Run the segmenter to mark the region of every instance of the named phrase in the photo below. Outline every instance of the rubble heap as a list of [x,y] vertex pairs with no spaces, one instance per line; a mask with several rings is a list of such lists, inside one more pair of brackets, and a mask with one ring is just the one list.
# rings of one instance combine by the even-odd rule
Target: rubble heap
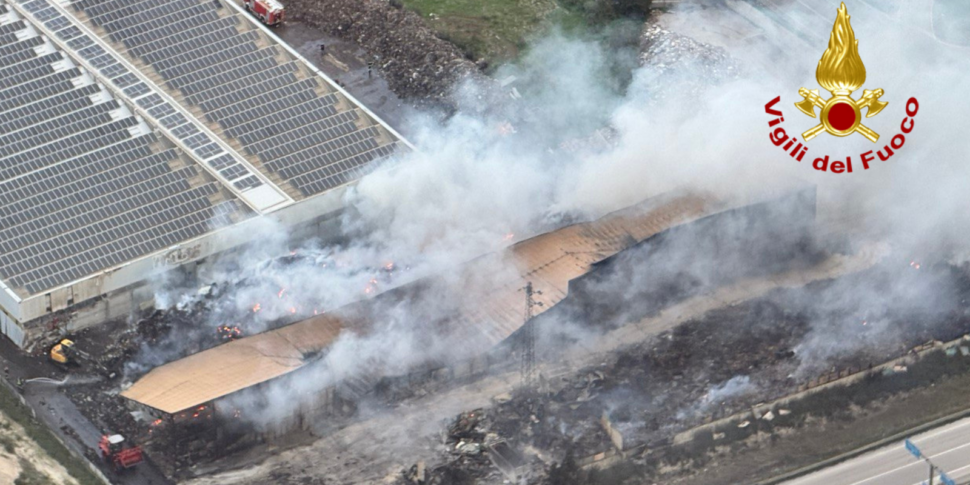
[[[970,314],[963,309],[928,304],[906,311],[914,303],[896,300],[884,308],[866,308],[862,316],[854,298],[840,299],[838,305],[819,307],[817,301],[832,301],[830,296],[877,281],[876,286],[893,281],[911,287],[930,284],[960,292],[970,288],[970,277],[953,267],[940,265],[918,271],[884,265],[838,280],[819,281],[802,288],[778,290],[756,300],[716,310],[645,342],[631,347],[597,365],[547,379],[542,394],[496,397],[494,406],[461,414],[447,430],[445,449],[462,457],[435,468],[439,471],[464,472],[480,478],[488,470],[487,461],[473,457],[490,454],[495,443],[506,442],[524,458],[518,476],[547,477],[557,461],[572,454],[580,466],[589,465],[609,455],[615,446],[632,455],[639,466],[647,466],[642,450],[649,450],[652,458],[674,463],[687,459],[702,463],[704,458],[675,448],[675,437],[683,431],[793,393],[823,369],[863,368],[905,354],[910,348],[932,338],[950,340],[970,330]],[[832,322],[850,335],[871,339],[874,344],[816,362],[805,346],[814,330],[826,322]],[[777,426],[792,426],[805,416],[792,416],[792,410],[765,413],[761,419]],[[831,414],[834,410],[827,404],[810,408],[819,415]],[[873,328],[867,320],[885,322]],[[617,441],[605,427],[619,433]],[[750,421],[737,426],[746,429]]]
[[400,3],[381,0],[291,0],[286,7],[291,17],[317,26],[334,36],[356,43],[379,59],[376,66],[381,70],[390,87],[398,96],[430,104],[450,104],[448,97],[452,87],[459,81],[469,76],[482,77],[477,66],[466,58],[454,44],[440,38],[426,25],[418,14],[401,8]]
[[706,86],[720,84],[737,78],[740,72],[738,63],[724,49],[700,42],[691,38],[665,29],[652,17],[645,26],[640,40],[640,64],[650,69],[654,75],[651,85],[659,88],[674,83],[685,88],[689,94],[695,94]]

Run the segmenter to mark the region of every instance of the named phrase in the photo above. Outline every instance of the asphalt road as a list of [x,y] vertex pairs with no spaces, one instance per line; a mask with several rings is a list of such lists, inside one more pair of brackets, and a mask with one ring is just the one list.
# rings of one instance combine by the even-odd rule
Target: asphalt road
[[[783,483],[787,485],[920,485],[929,481],[929,466],[908,452],[901,441],[815,473]],[[913,437],[911,441],[951,478],[959,484],[970,483],[970,417]],[[938,474],[934,479],[934,484],[941,484]]]
[[[48,426],[52,432],[62,437],[65,444],[80,455],[87,456],[92,453],[97,454],[97,445],[103,430],[80,413],[76,406],[59,390],[59,386],[51,383],[61,381],[66,377],[64,373],[41,357],[27,355],[6,338],[0,335],[0,363],[4,370],[4,378],[13,383],[19,378],[29,381],[23,389],[28,405],[35,411],[37,418]],[[172,483],[150,462],[146,461],[137,467],[122,474],[117,474],[101,464],[98,459],[94,463],[112,483],[120,485],[166,485]],[[66,433],[68,427],[71,431]]]

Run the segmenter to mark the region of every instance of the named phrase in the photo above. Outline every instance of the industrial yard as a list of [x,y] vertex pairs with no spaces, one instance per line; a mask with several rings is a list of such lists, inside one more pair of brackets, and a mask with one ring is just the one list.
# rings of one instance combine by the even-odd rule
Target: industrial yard
[[[970,120],[951,100],[968,66],[967,11],[952,0],[852,1],[841,14],[840,3],[785,0],[640,1],[496,0],[443,2],[435,0],[0,0],[0,458],[0,484],[378,484],[411,485],[868,484],[909,485],[929,467],[933,483],[970,483],[957,432],[970,414],[970,273],[965,162],[970,146],[956,131]],[[801,136],[811,153],[804,160],[779,155],[774,130],[812,128],[798,88],[815,89],[816,63],[850,33],[865,64],[867,131],[883,135],[876,146],[861,136]],[[839,178],[813,166],[815,156],[842,156],[897,146],[896,156]]]

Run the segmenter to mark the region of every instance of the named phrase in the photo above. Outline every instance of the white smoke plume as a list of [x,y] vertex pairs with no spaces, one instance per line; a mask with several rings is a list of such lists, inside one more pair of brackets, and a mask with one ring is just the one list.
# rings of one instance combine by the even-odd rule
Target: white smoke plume
[[[282,229],[270,226],[268,240],[215,265],[206,280],[234,284],[235,294],[220,299],[210,329],[243,314],[265,323],[293,314],[304,316],[333,309],[429,274],[441,275],[446,284],[436,285],[432,297],[386,309],[375,332],[365,335],[344,334],[329,351],[316,378],[304,380],[294,394],[273,393],[258,415],[289,412],[295,394],[331,385],[374,364],[399,368],[445,352],[450,343],[433,339],[434,320],[475,294],[455,272],[462,262],[573,220],[592,218],[671,190],[688,188],[732,198],[792,177],[818,184],[822,222],[860,237],[883,237],[892,240],[897,252],[919,252],[939,260],[964,250],[967,222],[970,139],[959,131],[970,121],[970,110],[958,109],[960,88],[968,68],[965,51],[940,44],[902,15],[890,18],[858,1],[850,7],[862,57],[869,71],[867,86],[885,88],[890,107],[866,123],[884,137],[875,146],[863,138],[818,137],[803,162],[797,163],[770,142],[764,104],[780,93],[787,131],[794,135],[812,124],[792,106],[800,86],[815,88],[814,68],[825,47],[777,46],[773,52],[766,41],[754,49],[731,51],[744,68],[739,78],[701,91],[680,89],[676,77],[661,77],[651,65],[636,69],[626,90],[619,90],[602,74],[614,53],[595,40],[577,40],[558,33],[537,41],[516,65],[499,70],[523,79],[523,100],[472,113],[460,112],[441,123],[434,115],[410,120],[416,150],[361,180],[347,196],[348,213],[343,218],[339,244],[290,241]],[[816,155],[851,156],[880,147],[897,133],[910,95],[921,101],[915,129],[902,149],[889,162],[876,162],[870,170],[847,175],[814,172],[809,164]],[[592,134],[604,121],[615,130],[615,143],[576,151],[561,148],[565,143]],[[805,66],[800,72],[772,69],[771,55],[787,57],[783,65]],[[158,291],[160,304],[175,305],[184,297],[167,289]],[[269,259],[293,252],[301,258],[293,264],[278,265]],[[684,79],[702,76],[701,66],[685,66],[679,74]],[[510,262],[496,259],[494,273],[514,270]],[[459,95],[474,98],[478,95],[473,87],[462,87]],[[819,346],[810,339],[800,353]],[[701,275],[712,268],[685,268]],[[677,260],[690,265],[689,256]]]

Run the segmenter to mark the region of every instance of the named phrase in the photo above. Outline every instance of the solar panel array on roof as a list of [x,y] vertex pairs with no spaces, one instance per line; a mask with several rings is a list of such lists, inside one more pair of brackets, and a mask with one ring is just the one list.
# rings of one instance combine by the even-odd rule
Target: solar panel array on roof
[[[0,278],[20,293],[36,294],[201,235],[230,223],[243,209],[237,200],[219,190],[219,183],[201,176],[197,168],[184,162],[174,148],[168,148],[141,119],[27,23],[17,19],[0,26]],[[37,0],[21,4],[62,40],[74,43],[79,52],[120,88],[149,87],[130,74],[47,3]]]
[[[187,103],[198,106],[208,122],[220,124],[227,136],[237,139],[247,152],[261,162],[262,167],[296,188],[305,196],[317,194],[352,181],[363,175],[376,160],[388,157],[398,149],[399,142],[374,125],[355,107],[341,108],[340,99],[325,82],[285,55],[282,48],[269,41],[238,13],[214,0],[78,0],[72,4],[93,25],[103,29],[111,41],[127,50],[128,55],[139,59],[162,78],[168,88],[181,93]],[[214,158],[207,163],[224,174],[235,175],[240,169],[226,164],[226,158]],[[234,181],[237,188],[253,183],[247,179]]]
[[[216,157],[226,153],[209,134],[205,134],[186,117],[178,112],[171,102],[165,100],[121,62],[120,54],[105,48],[72,24],[70,19],[63,14],[46,0],[33,0],[20,3],[36,18],[40,20],[80,56],[139,106],[148,109],[148,114],[158,120],[161,126],[171,131],[174,137],[185,144],[191,138],[190,148],[196,156],[204,160]],[[225,180],[227,186],[234,186],[241,191],[258,187],[263,184],[262,180],[246,166],[240,165],[230,173],[237,178]]]

